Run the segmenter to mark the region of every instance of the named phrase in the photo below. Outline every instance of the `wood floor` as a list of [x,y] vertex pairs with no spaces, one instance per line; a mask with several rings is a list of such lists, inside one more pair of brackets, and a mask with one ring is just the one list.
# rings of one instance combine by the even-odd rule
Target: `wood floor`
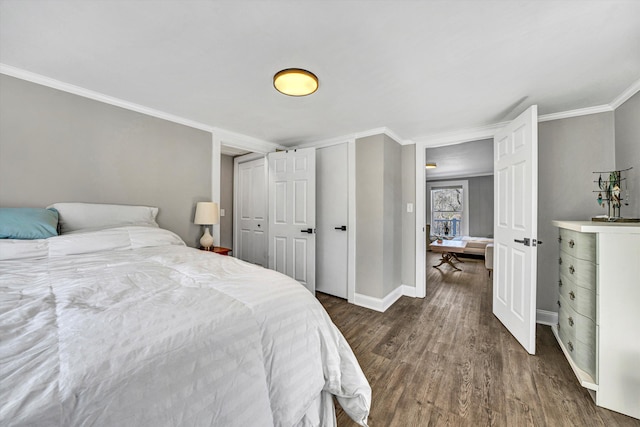
[[[493,315],[491,284],[482,260],[465,259],[460,273],[446,266],[437,269],[430,267],[437,262],[437,254],[429,253],[427,261],[427,299],[402,297],[385,314],[348,304],[345,300],[318,293],[318,298],[351,345],[372,388],[372,406],[369,421],[369,427],[407,426],[640,426],[640,421],[596,406],[584,388],[580,387],[549,327],[537,325],[537,354],[530,357]],[[337,406],[338,426],[343,427],[357,425]]]

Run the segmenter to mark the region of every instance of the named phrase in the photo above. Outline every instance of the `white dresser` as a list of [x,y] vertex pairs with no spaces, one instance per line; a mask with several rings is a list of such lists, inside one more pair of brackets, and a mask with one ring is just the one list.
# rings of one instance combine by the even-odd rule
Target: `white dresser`
[[552,329],[563,351],[582,386],[589,389],[597,405],[640,419],[640,224],[623,224],[582,221],[552,221],[558,228],[559,255],[558,306],[558,325]]

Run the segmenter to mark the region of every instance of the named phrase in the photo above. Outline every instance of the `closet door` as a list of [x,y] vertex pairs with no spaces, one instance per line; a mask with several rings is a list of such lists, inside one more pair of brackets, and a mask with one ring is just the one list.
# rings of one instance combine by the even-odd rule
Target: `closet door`
[[267,233],[268,229],[267,214],[267,178],[266,159],[262,157],[255,160],[237,163],[236,202],[235,217],[236,221],[235,256],[245,261],[262,266],[267,268]]
[[317,226],[316,287],[317,291],[347,299],[348,249],[348,143],[340,144],[319,149],[316,152],[317,200]]

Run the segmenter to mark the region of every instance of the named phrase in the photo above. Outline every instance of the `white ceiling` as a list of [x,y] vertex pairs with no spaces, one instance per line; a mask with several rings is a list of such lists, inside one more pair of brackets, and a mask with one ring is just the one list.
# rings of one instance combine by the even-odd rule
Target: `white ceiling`
[[426,163],[437,163],[437,168],[433,169],[426,169],[426,177],[427,181],[442,179],[456,178],[488,175],[492,175],[494,171],[493,146],[493,139],[482,140],[440,147],[430,148],[426,148]]
[[[0,63],[210,126],[284,145],[295,145],[386,127],[405,140],[420,141],[437,134],[498,123],[513,118],[530,104],[538,104],[541,115],[607,104],[640,79],[640,0],[568,1],[489,1],[467,0],[445,1],[124,1],[44,1],[0,0]],[[274,73],[288,67],[302,67],[315,73],[320,79],[320,89],[310,97],[294,98],[281,95],[271,86]]]

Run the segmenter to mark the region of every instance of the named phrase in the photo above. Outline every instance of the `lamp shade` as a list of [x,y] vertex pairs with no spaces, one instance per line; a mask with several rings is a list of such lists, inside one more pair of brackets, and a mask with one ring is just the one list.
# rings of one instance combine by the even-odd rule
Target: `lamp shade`
[[218,224],[219,218],[218,204],[213,202],[198,202],[196,208],[194,224],[201,225],[209,225]]

